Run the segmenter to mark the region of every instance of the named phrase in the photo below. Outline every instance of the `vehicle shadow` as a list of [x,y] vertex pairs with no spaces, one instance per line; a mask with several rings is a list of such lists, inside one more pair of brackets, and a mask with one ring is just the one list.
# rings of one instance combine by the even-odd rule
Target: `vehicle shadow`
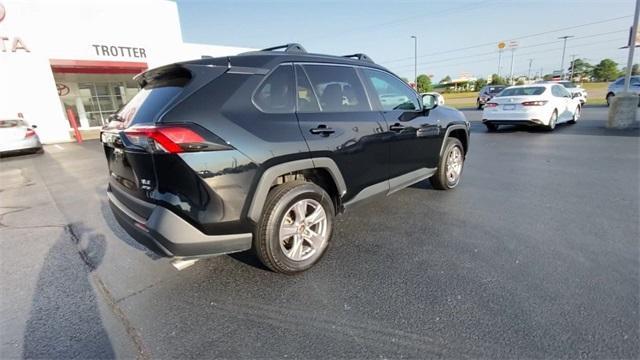
[[[93,289],[91,277],[93,272],[100,264],[105,253],[106,243],[103,235],[95,234],[86,237],[78,245],[74,244],[77,240],[73,231],[83,231],[81,224],[75,224],[75,230],[68,226],[49,251],[43,262],[32,301],[30,316],[27,322],[24,336],[23,351],[23,358],[62,358],[66,359],[77,358],[83,359],[94,358],[114,358],[116,355],[101,318],[98,306],[97,296]],[[83,263],[78,262],[78,252],[76,245],[81,248],[80,253]]]

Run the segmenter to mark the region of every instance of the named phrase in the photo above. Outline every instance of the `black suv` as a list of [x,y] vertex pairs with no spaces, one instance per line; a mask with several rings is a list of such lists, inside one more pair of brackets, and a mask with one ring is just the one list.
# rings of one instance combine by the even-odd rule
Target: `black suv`
[[284,273],[295,273],[308,269],[322,257],[330,241],[336,215],[369,198],[388,195],[429,177],[434,189],[452,189],[458,184],[469,142],[469,125],[461,111],[435,105],[434,98],[428,95],[422,98],[402,80],[364,55],[332,56],[307,53],[298,43],[283,46],[221,58],[208,58],[178,63],[150,70],[135,77],[143,89],[114,116],[101,135],[110,173],[108,196],[114,216],[129,234],[159,255],[173,257],[177,268],[201,257],[253,249],[261,261],[272,270]]

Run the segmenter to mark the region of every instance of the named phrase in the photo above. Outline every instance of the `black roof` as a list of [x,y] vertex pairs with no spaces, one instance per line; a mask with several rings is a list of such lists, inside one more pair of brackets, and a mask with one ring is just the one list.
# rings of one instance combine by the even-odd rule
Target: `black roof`
[[[269,48],[257,51],[246,52],[231,56],[225,57],[203,57],[202,59],[184,62],[190,64],[213,65],[219,65],[245,67],[272,68],[283,62],[307,62],[330,63],[364,66],[386,70],[387,69],[374,63],[366,54],[358,53],[350,55],[340,56],[321,54],[309,53],[299,44],[294,43]],[[284,51],[276,51],[281,49]]]

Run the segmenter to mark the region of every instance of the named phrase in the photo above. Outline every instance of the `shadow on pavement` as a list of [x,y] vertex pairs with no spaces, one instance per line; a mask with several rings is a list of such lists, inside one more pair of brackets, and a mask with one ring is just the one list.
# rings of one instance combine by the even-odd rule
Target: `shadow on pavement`
[[[105,237],[100,234],[93,234],[80,243],[81,255],[84,264],[78,261],[74,235],[68,226],[63,235],[55,242],[43,262],[32,303],[30,317],[27,323],[24,337],[23,358],[71,359],[70,358],[94,359],[115,358],[115,353],[108,335],[103,325],[98,306],[97,296],[91,284],[91,273],[100,265],[106,249]],[[81,230],[82,224],[73,226]]]

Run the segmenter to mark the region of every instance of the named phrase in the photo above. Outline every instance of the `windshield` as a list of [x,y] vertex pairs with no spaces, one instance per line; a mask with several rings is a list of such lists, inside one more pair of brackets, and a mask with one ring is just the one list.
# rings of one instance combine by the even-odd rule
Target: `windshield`
[[519,87],[515,88],[508,88],[502,91],[497,97],[514,96],[521,96],[540,95],[545,92],[546,87]]
[[557,83],[564,86],[566,88],[576,88],[577,86],[577,85],[569,81],[562,81]]

